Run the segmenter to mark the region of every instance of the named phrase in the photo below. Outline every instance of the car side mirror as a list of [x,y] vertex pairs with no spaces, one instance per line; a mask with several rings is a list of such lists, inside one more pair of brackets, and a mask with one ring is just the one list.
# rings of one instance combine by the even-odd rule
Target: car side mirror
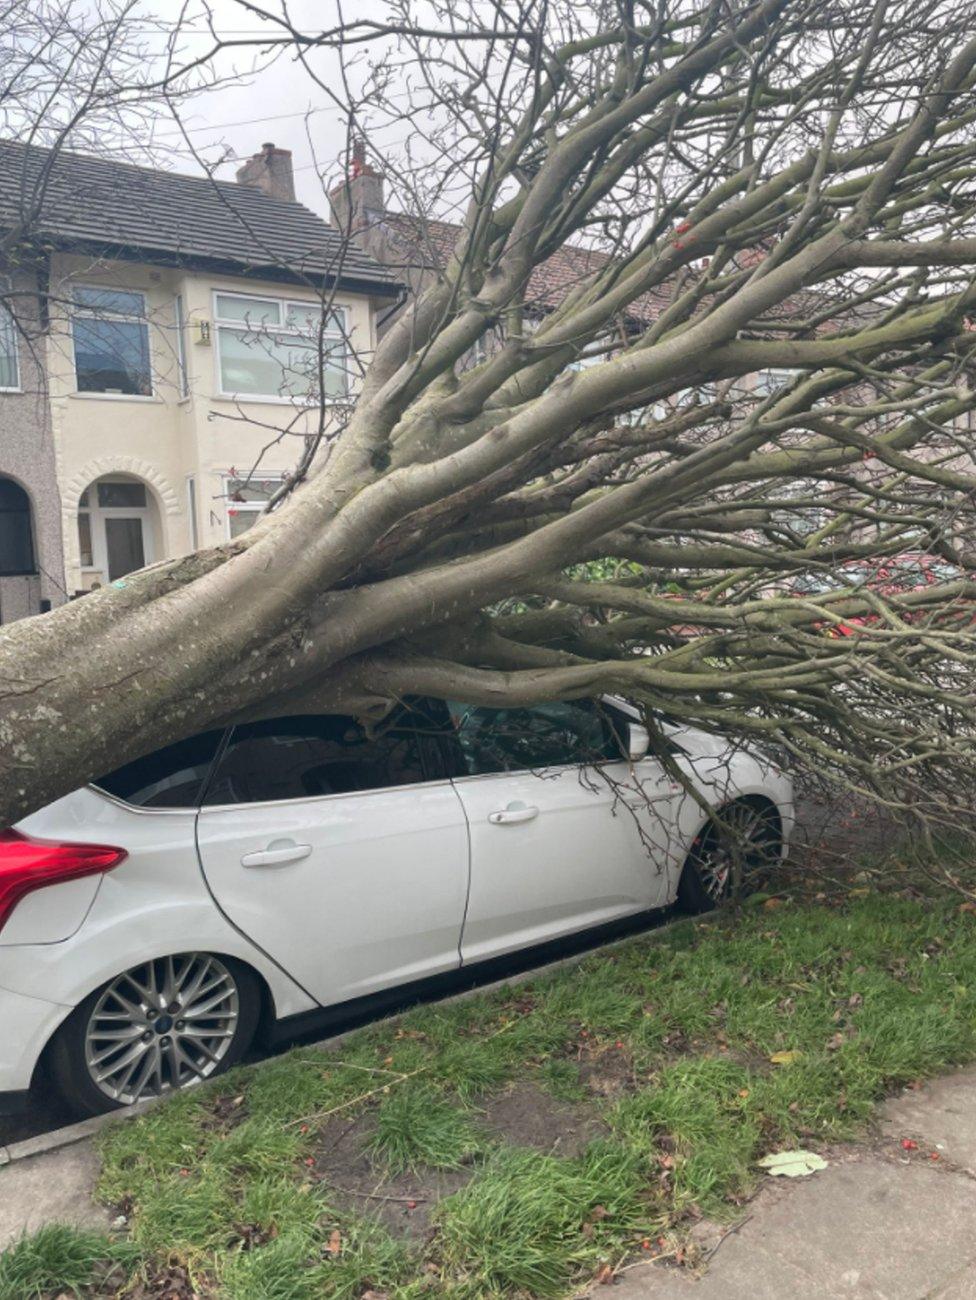
[[647,728],[640,724],[630,723],[628,727],[628,756],[631,762],[638,762],[647,755],[650,745],[650,737]]

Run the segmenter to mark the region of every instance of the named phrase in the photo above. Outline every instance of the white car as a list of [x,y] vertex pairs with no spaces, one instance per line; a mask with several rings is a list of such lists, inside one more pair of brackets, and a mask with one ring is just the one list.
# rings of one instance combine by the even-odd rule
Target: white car
[[[95,1113],[196,1083],[239,1061],[257,1032],[274,1042],[407,990],[420,991],[452,971],[677,902],[694,911],[714,906],[728,892],[733,852],[747,868],[784,852],[793,822],[792,782],[768,760],[701,731],[656,724],[653,754],[638,711],[621,701],[602,699],[501,710],[415,699],[370,733],[350,718],[323,715],[280,718],[211,731],[155,752],[44,808],[0,835],[0,1114],[22,1105],[36,1076],[51,1078],[78,1113]],[[731,838],[708,814],[718,808]]]

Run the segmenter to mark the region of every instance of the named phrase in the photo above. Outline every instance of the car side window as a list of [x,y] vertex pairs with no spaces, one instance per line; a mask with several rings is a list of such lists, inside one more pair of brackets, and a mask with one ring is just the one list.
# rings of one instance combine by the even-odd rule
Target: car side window
[[243,724],[234,728],[203,800],[205,805],[289,800],[407,785],[430,779],[430,767],[425,749],[425,733],[408,710],[403,710],[369,732],[352,717],[333,715],[304,715]]
[[571,764],[588,764],[621,759],[625,752],[609,716],[595,700],[550,702],[529,708],[493,709],[449,701],[448,706],[458,739],[466,772],[470,775],[532,769]]
[[172,744],[127,764],[92,782],[95,786],[134,806],[152,808],[196,808],[225,730],[217,729]]

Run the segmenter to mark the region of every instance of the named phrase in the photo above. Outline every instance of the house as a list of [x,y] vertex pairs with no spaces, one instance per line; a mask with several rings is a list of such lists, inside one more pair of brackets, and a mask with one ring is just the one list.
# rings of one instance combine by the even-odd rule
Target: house
[[[350,235],[379,262],[390,268],[416,297],[445,269],[461,231],[460,225],[448,221],[396,211],[386,206],[384,176],[368,161],[363,140],[355,141],[347,177],[332,189],[328,195],[334,226]],[[531,271],[525,295],[525,310],[530,319],[541,320],[564,300],[568,293],[583,280],[603,269],[612,258],[607,252],[568,242]],[[640,297],[628,306],[625,329],[639,328],[654,320],[671,300],[671,286],[664,286]]]
[[[5,320],[26,376],[34,355],[43,374],[0,388],[0,506],[20,488],[28,499],[33,554],[0,512],[0,571],[18,562],[37,567],[29,613],[47,597],[41,570],[58,574],[58,515],[63,546],[63,592],[73,595],[121,578],[138,567],[230,539],[245,530],[299,459],[307,438],[339,427],[375,345],[377,310],[395,302],[400,290],[394,275],[295,200],[290,152],[267,144],[239,170],[236,183],[160,171],[107,159],[0,142],[0,232],[16,250],[24,302],[9,293]],[[29,476],[14,453],[31,445],[51,450]],[[32,415],[18,414],[30,391]],[[321,385],[325,425],[319,426]]]
[[61,503],[57,485],[49,403],[46,394],[44,351],[36,278],[30,271],[0,263],[0,625],[52,608],[68,597],[64,581]]

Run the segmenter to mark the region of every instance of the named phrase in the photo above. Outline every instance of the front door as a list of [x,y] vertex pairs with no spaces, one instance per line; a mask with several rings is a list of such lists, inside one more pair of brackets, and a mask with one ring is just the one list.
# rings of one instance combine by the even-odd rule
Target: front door
[[106,514],[104,521],[108,574],[109,582],[145,567],[145,554],[143,528],[143,521],[141,517],[126,517]]
[[483,709],[452,703],[450,707],[466,775],[454,780],[469,821],[471,844],[471,886],[462,941],[462,958],[467,963],[529,946],[665,904],[668,900],[667,827],[672,821],[677,794],[656,760],[646,759],[632,767],[621,755],[621,735],[605,708],[593,701],[547,703],[530,709]]
[[198,846],[203,871],[217,904],[230,920],[322,1004],[336,1003],[458,967],[460,935],[468,884],[469,852],[464,812],[449,779],[439,777],[424,733],[402,716],[371,738],[350,718],[314,716],[287,718],[235,727],[208,789],[198,820]]

